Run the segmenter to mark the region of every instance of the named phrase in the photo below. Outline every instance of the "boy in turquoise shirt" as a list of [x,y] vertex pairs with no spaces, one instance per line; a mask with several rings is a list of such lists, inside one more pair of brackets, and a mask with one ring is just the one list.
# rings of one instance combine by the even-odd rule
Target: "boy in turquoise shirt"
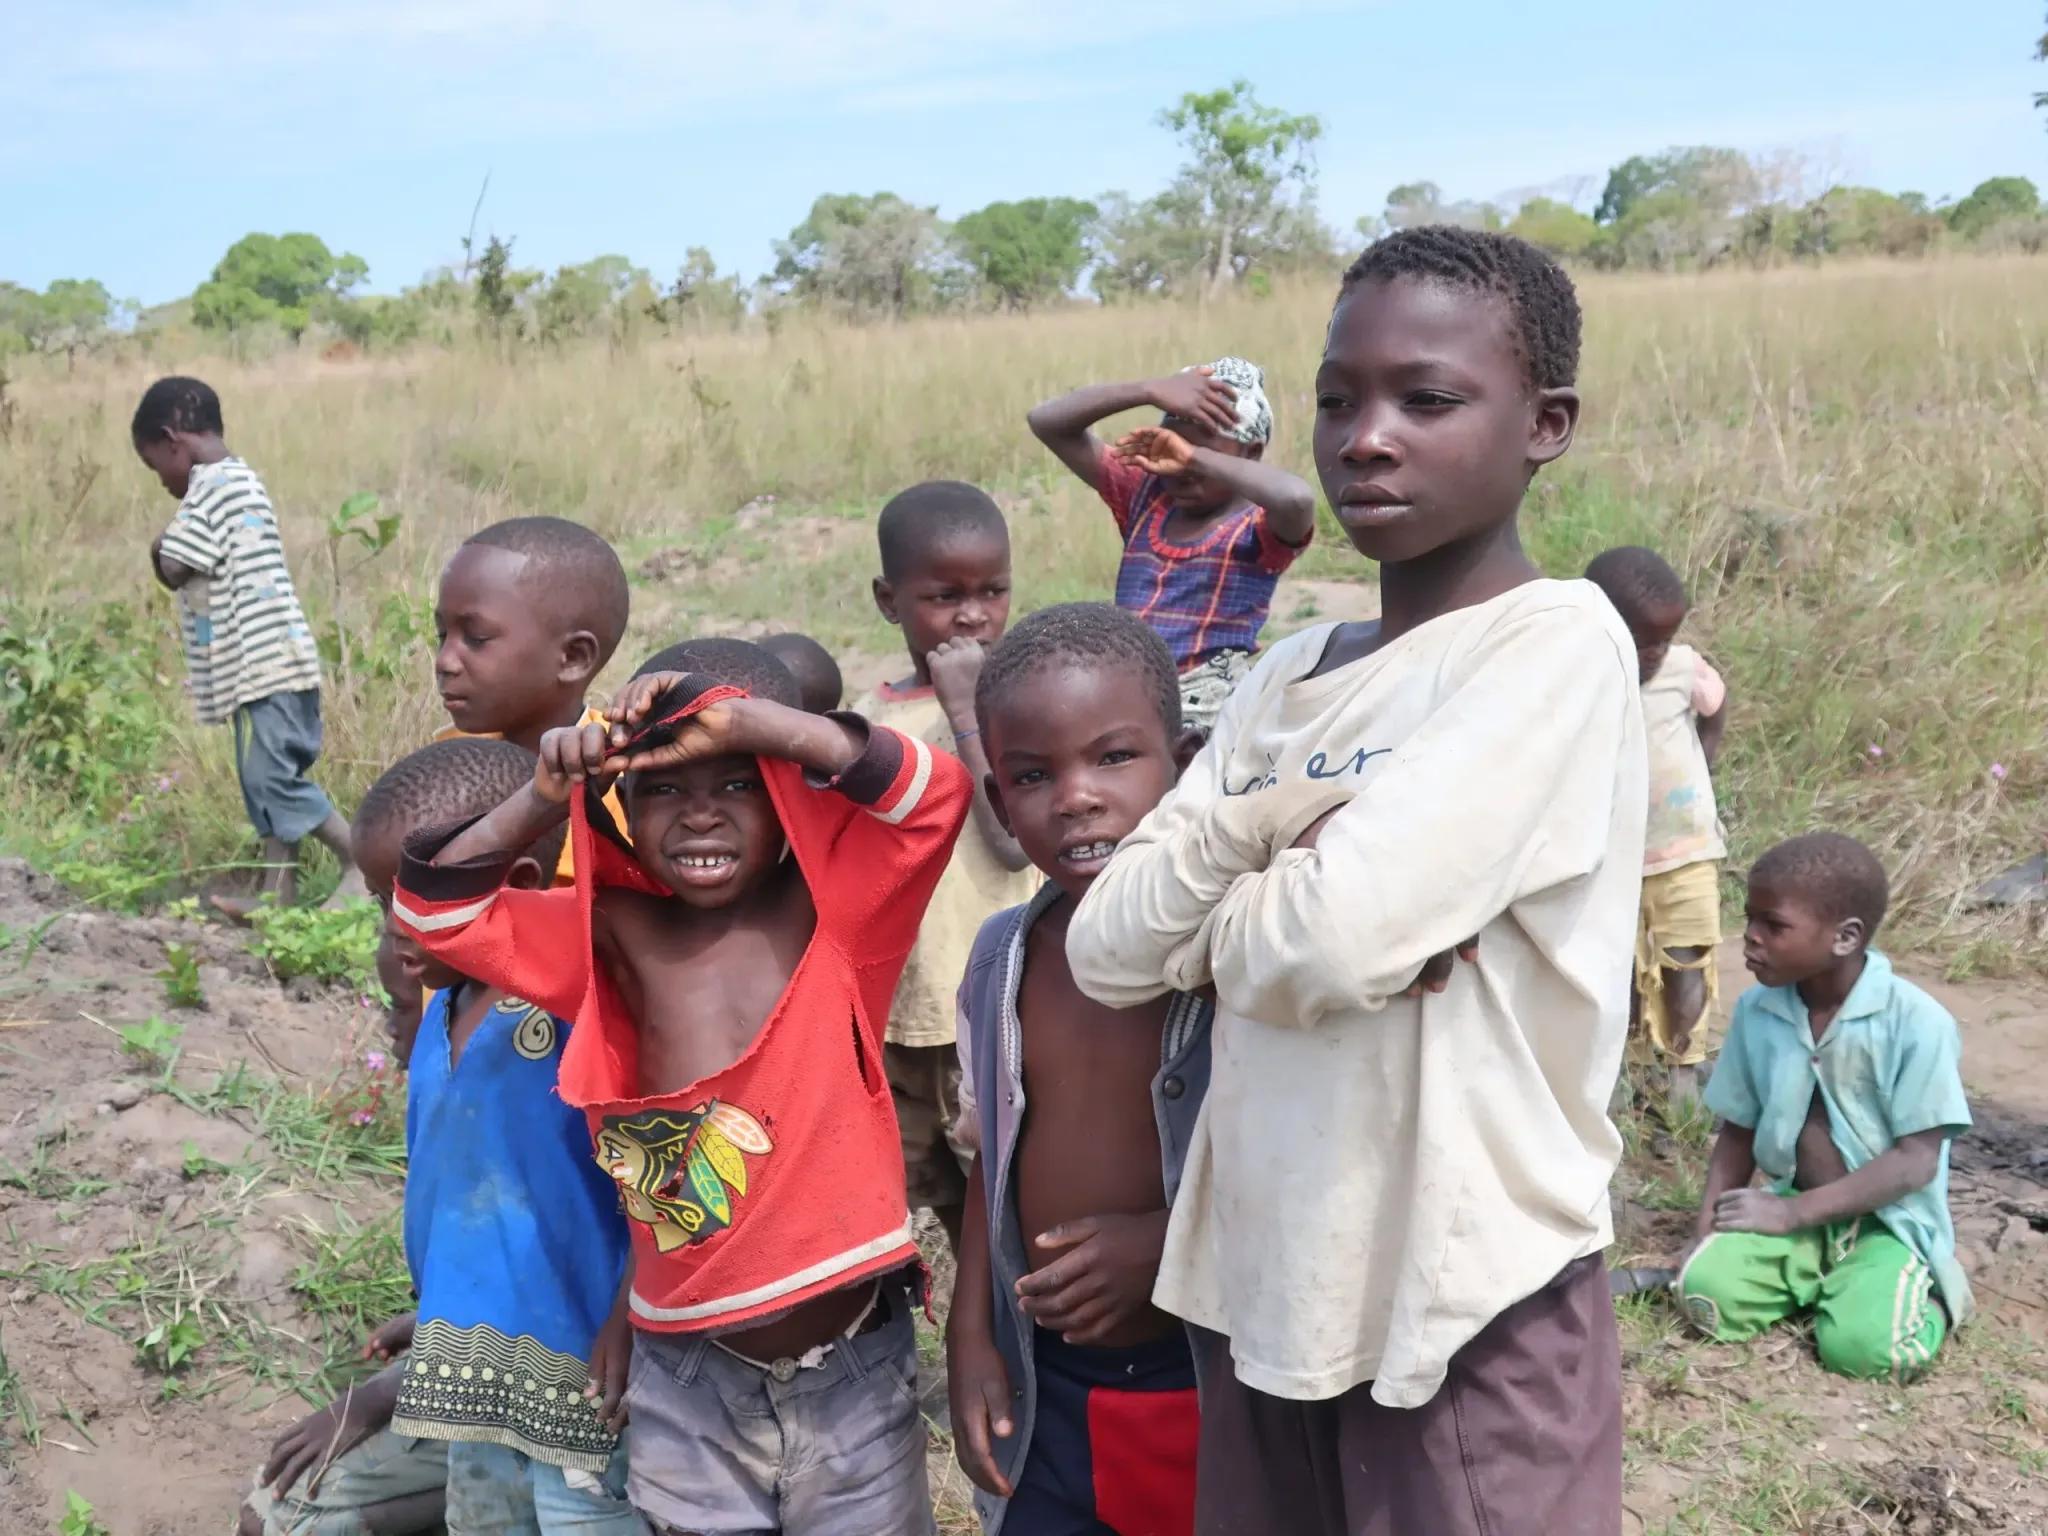
[[[1868,947],[1889,901],[1885,871],[1867,848],[1850,838],[1823,832],[1783,842],[1758,860],[1750,876],[1743,955],[1761,985],[1742,996],[1704,1101],[1723,1122],[1712,1153],[1694,1247],[1675,1284],[1689,1319],[1712,1338],[1736,1342],[1809,1312],[1822,1365],[1843,1375],[1908,1380],[1926,1371],[1950,1328],[1966,1320],[1973,1305],[1959,1264],[1947,1198],[1949,1141],[1971,1123],[1959,1071],[1960,1041],[1953,1016]],[[1770,1187],[1749,1187],[1760,1167]]]

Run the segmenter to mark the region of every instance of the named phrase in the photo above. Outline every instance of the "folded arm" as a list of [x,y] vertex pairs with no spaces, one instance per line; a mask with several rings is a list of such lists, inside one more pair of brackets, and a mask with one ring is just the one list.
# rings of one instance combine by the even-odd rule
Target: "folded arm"
[[[1608,633],[1575,610],[1551,609],[1504,622],[1430,719],[1378,763],[1361,789],[1322,826],[1312,847],[1280,847],[1267,868],[1233,881],[1193,946],[1206,946],[1206,970],[1231,1008],[1263,1022],[1314,1025],[1330,1013],[1377,1007],[1406,990],[1430,959],[1467,941],[1518,901],[1591,874],[1607,856],[1614,822],[1617,765],[1628,746],[1629,676]],[[1200,970],[1200,956],[1188,955],[1168,971],[1177,986]],[[1282,834],[1306,828],[1291,816],[1275,827]]]

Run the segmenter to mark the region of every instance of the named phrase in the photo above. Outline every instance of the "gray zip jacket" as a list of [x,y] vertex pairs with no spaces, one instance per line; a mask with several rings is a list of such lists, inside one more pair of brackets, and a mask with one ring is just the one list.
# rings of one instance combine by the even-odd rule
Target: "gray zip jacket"
[[[994,1457],[1013,1486],[1021,1472],[1031,1439],[1036,1405],[1031,1323],[1016,1298],[1016,1282],[1030,1271],[1010,1180],[1025,1107],[1020,1024],[1017,1007],[1030,928],[1061,893],[1049,883],[1029,902],[992,916],[978,932],[959,991],[959,1046],[980,1128],[979,1143],[993,1293],[992,1332],[1009,1377],[1015,1402],[1013,1434],[993,1442]],[[1173,1201],[1209,1078],[1212,1005],[1191,993],[1173,995],[1162,1034],[1161,1065],[1152,1082],[1153,1109],[1160,1143],[1167,1201]],[[998,1536],[1007,1502],[976,1490],[976,1510],[986,1536]]]

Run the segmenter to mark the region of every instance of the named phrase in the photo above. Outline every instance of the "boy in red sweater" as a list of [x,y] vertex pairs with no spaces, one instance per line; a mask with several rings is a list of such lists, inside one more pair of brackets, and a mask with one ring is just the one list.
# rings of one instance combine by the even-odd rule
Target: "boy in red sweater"
[[[409,841],[393,914],[428,950],[475,977],[574,1019],[559,1091],[588,1114],[599,1158],[621,1183],[634,1254],[620,1303],[631,1324],[632,1502],[658,1526],[678,1530],[779,1530],[795,1536],[931,1532],[911,1317],[915,1259],[880,1034],[903,962],[966,812],[972,785],[956,759],[854,715],[803,713],[788,669],[745,641],[698,641],[671,653],[691,670],[643,670],[607,712],[612,724],[557,729],[544,738],[533,784],[478,821]],[[516,852],[568,816],[576,852],[576,885],[542,892],[504,884]],[[614,777],[624,786],[630,848],[600,799]]]

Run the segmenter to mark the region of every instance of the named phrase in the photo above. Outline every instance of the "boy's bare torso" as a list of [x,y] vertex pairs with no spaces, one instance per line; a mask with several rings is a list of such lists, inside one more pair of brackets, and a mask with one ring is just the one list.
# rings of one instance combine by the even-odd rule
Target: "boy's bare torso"
[[[1832,1137],[1830,1121],[1823,1096],[1817,1085],[1810,1100],[1806,1118],[1798,1137],[1795,1155],[1795,1187],[1802,1191],[1815,1189],[1848,1177],[1849,1170]],[[1809,1028],[1817,1049],[1825,1038],[1838,1013],[1838,1009],[1809,1014]]]
[[[816,931],[816,913],[810,892],[792,864],[758,896],[731,910],[693,911],[676,899],[610,887],[599,894],[593,913],[594,946],[633,1018],[639,1045],[639,1095],[650,1098],[676,1093],[734,1064],[750,1049],[782,998]],[[767,1323],[720,1336],[721,1342],[739,1354],[762,1362],[800,1355],[843,1334],[866,1307],[873,1292],[871,1281],[816,1298]]]
[[[1019,1220],[1034,1271],[1059,1258],[1063,1250],[1043,1248],[1036,1239],[1064,1222],[1095,1215],[1141,1215],[1166,1208],[1159,1141],[1150,1105],[1168,1002],[1165,998],[1127,1010],[1107,1007],[1083,995],[1075,984],[1064,950],[1071,902],[1063,902],[1040,918],[1030,933],[1018,1006],[1022,1027],[1023,1073],[1028,1105],[1017,1153],[1016,1192]],[[1107,1346],[1126,1346],[1162,1336],[1180,1324],[1154,1308],[1139,1321],[1098,1341]]]

